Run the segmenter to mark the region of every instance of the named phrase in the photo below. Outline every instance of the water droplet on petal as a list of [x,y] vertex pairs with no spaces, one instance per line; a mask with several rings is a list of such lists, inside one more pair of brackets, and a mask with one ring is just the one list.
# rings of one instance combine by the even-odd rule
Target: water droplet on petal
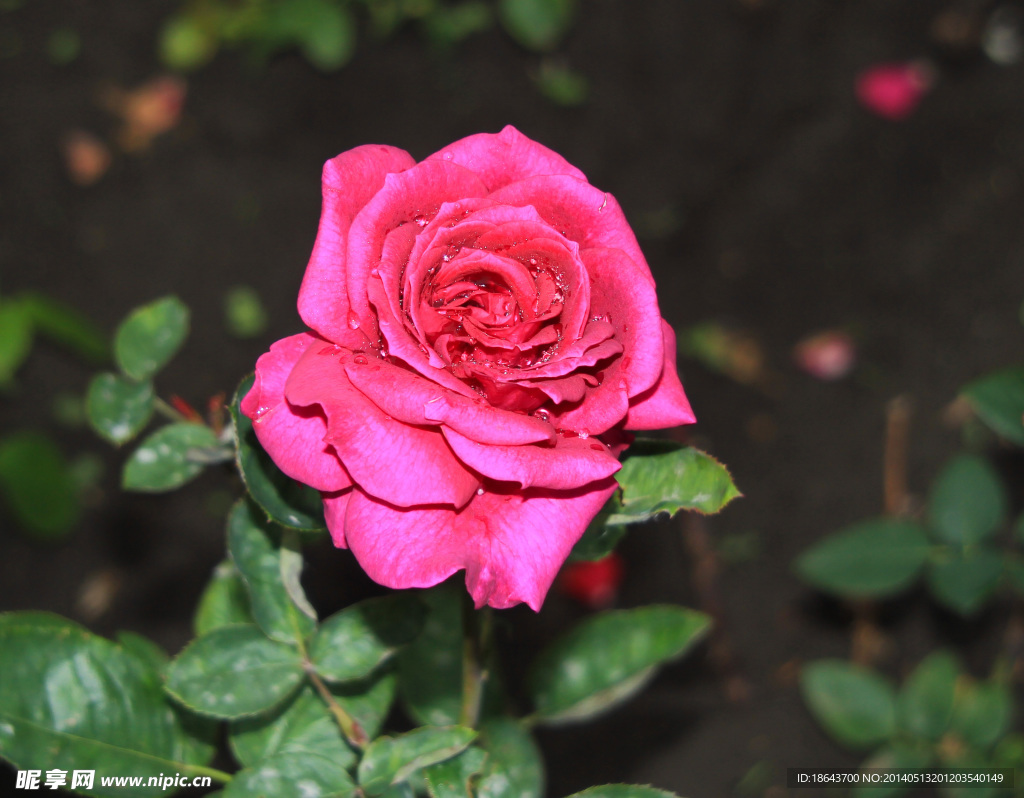
[[604,451],[604,447],[599,444],[594,443],[590,444],[590,449],[597,451]]
[[354,311],[349,311],[347,321],[348,325],[350,329],[354,330],[358,329],[360,325],[359,320]]
[[482,487],[477,489],[476,494],[476,495],[481,496],[485,493],[484,489]]
[[353,363],[360,365],[365,365],[367,362],[367,358],[362,355],[356,355],[353,359]]
[[585,429],[586,428],[581,428],[578,432],[578,437],[582,439],[587,439],[590,435],[589,430]]
[[375,277],[379,277],[379,271],[376,267],[370,271],[371,276]]
[[425,227],[428,223],[428,219],[421,214],[414,216],[413,220],[420,228]]
[[442,156],[444,160],[448,161],[452,160],[453,156],[454,155],[450,152],[445,152]]

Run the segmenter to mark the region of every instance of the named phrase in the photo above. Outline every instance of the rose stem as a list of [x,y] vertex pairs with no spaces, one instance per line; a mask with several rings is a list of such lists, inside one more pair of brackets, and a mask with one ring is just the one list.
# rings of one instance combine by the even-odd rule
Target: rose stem
[[740,672],[726,629],[724,613],[718,587],[718,557],[712,545],[703,518],[695,513],[686,513],[683,522],[683,535],[685,544],[692,561],[692,574],[700,608],[713,618],[714,624],[709,641],[709,658],[722,680],[722,688],[728,700],[735,702],[745,701],[750,695],[750,685]]
[[307,659],[303,664],[305,670],[315,688],[327,705],[347,740],[350,744],[359,749],[364,748],[368,742],[366,734],[359,723],[341,707],[316,672],[311,662]]
[[[886,408],[886,422],[883,461],[883,498],[885,515],[894,518],[907,516],[911,504],[907,483],[907,454],[911,413],[911,405],[908,397],[901,395],[890,401]],[[851,661],[870,667],[883,655],[886,644],[885,636],[877,625],[877,602],[870,600],[857,600],[848,602],[854,614],[854,625],[851,644]]]
[[175,422],[185,422],[189,420],[186,417],[171,405],[159,397],[154,397],[154,409],[159,413],[168,419]]
[[460,724],[470,728],[475,728],[478,722],[484,688],[489,678],[489,667],[490,651],[493,627],[493,617],[490,608],[486,606],[478,613],[468,593],[463,596],[463,682]]

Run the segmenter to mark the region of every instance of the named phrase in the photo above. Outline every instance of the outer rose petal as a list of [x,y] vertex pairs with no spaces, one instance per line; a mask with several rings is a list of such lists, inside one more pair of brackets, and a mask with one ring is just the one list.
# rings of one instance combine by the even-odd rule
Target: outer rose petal
[[299,314],[307,325],[332,341],[340,342],[338,336],[350,331],[347,325],[351,302],[344,289],[347,260],[348,235],[352,220],[384,184],[387,174],[402,171],[415,165],[415,160],[403,150],[384,145],[366,145],[348,151],[328,161],[324,166],[322,182],[323,204],[319,228],[312,255],[301,285],[298,302]]
[[324,443],[327,427],[326,418],[314,410],[289,406],[284,397],[284,385],[295,364],[310,346],[323,344],[322,340],[308,334],[298,334],[275,342],[268,353],[261,356],[257,362],[255,384],[241,402],[241,411],[252,420],[257,438],[279,468],[288,476],[322,491],[336,491],[350,486],[351,482],[332,447]]
[[430,159],[448,160],[461,165],[478,174],[490,192],[533,175],[567,175],[585,181],[586,177],[580,170],[570,164],[560,155],[523,135],[510,124],[497,134],[475,134],[460,140],[431,155]]
[[676,340],[674,332],[670,325],[662,319],[662,328],[664,340],[664,369],[658,382],[647,391],[632,401],[624,428],[631,430],[663,429],[681,425],[695,423],[696,419],[693,413],[678,376],[676,361]]
[[620,470],[621,464],[601,442],[595,440],[559,435],[553,447],[538,445],[496,446],[477,443],[449,429],[444,429],[445,437],[461,461],[486,477],[505,482],[516,482],[523,488],[537,487],[558,490],[572,490],[606,478]]
[[610,478],[572,492],[531,490],[502,493],[486,491],[460,511],[432,508],[397,509],[367,496],[357,489],[352,493],[345,519],[345,535],[349,546],[368,575],[379,583],[392,588],[428,587],[439,583],[459,569],[466,568],[466,585],[478,608],[486,604],[502,610],[524,601],[537,612],[560,567],[588,525],[618,485]]
[[341,548],[347,548],[344,532],[344,521],[348,504],[354,491],[347,490],[339,492],[322,494],[325,518],[329,532],[336,547]]
[[346,373],[347,368],[371,370],[380,368],[380,362],[367,355],[365,365],[345,365],[349,352],[324,345],[309,348],[293,369],[284,389],[290,403],[302,406],[319,405],[327,417],[326,441],[332,445],[351,476],[353,482],[365,491],[383,500],[402,507],[429,504],[466,505],[481,483],[453,454],[440,432],[406,424],[389,417],[352,385]]

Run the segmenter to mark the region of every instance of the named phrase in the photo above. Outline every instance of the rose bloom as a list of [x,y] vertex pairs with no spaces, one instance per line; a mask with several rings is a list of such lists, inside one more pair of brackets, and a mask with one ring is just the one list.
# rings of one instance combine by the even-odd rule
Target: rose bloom
[[284,473],[322,492],[327,524],[337,546],[350,548],[371,579],[393,588],[429,587],[462,569],[476,606],[508,607],[524,601],[537,611],[570,550],[613,491],[628,430],[666,428],[695,421],[676,372],[674,333],[660,316],[652,275],[618,204],[560,156],[507,126],[501,133],[470,135],[417,164],[404,150],[378,145],[359,146],[327,162],[323,174],[323,207],[319,230],[298,298],[299,315],[312,331],[280,340],[258,360],[254,385],[241,404],[264,448]]

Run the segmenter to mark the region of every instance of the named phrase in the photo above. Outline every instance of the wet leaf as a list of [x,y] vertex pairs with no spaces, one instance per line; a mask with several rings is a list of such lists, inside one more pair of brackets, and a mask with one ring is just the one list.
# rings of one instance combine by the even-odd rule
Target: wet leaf
[[[212,748],[198,743],[187,731],[180,716],[168,702],[160,686],[160,678],[147,661],[123,647],[96,636],[68,620],[43,613],[11,613],[0,615],[0,713],[0,754],[19,768],[39,767],[40,752],[45,752],[46,767],[68,770],[88,769],[146,780],[158,771],[196,775],[195,766],[203,766],[212,754]],[[140,787],[124,794],[144,797],[162,794],[162,787]],[[104,795],[98,788],[87,794]]]
[[285,586],[285,564],[292,561],[284,555],[285,547],[280,535],[261,515],[260,511],[248,500],[243,499],[236,503],[228,518],[228,551],[247,587],[253,619],[268,637],[282,642],[291,643],[306,639],[316,626],[315,614],[302,594],[301,599],[304,606],[296,603]]
[[545,723],[577,721],[599,714],[631,696],[645,684],[657,666],[680,656],[702,638],[711,625],[707,616],[684,608],[668,605],[655,605],[636,609],[601,613],[590,617],[540,654],[530,670],[529,685],[538,716]]
[[691,447],[668,449],[665,445],[637,441],[630,450],[630,454],[615,477],[622,489],[621,509],[609,516],[607,523],[613,525],[643,522],[663,513],[673,515],[681,510],[693,510],[703,513],[715,513],[740,495],[725,467],[705,453]]
[[155,398],[152,382],[146,381],[140,382],[112,373],[102,373],[95,376],[90,383],[86,400],[87,416],[92,427],[99,435],[116,445],[122,444],[136,436],[146,425],[152,417]]
[[520,722],[508,717],[497,717],[483,721],[479,746],[488,752],[488,756],[476,787],[477,798],[543,798],[545,783],[543,761],[539,750],[531,734]]
[[251,420],[239,411],[239,403],[252,387],[255,377],[249,374],[240,384],[231,407],[231,414],[234,422],[236,443],[236,462],[249,493],[270,519],[283,526],[304,531],[322,532],[326,527],[323,515],[323,504],[319,492],[284,475],[260,445],[253,429]]
[[256,714],[272,708],[292,694],[305,677],[300,657],[295,648],[268,638],[254,625],[244,624],[217,628],[189,644],[168,666],[166,676],[166,690],[188,708],[201,714],[230,719]]
[[33,338],[33,325],[21,302],[17,300],[5,300],[0,305],[0,388],[10,382],[16,372],[30,352]]
[[474,798],[478,794],[470,788],[473,777],[480,773],[488,756],[482,749],[470,747],[458,755],[424,769],[423,776],[431,798]]
[[317,672],[326,679],[340,682],[363,678],[396,653],[400,647],[412,641],[423,628],[427,612],[422,602],[412,593],[400,593],[362,601],[333,615],[321,624],[309,646],[310,658]]
[[145,492],[164,492],[177,488],[199,475],[205,466],[202,455],[204,451],[218,447],[217,437],[207,426],[185,422],[167,425],[145,438],[125,464],[122,476],[123,489]]
[[115,358],[122,371],[128,376],[138,380],[149,379],[168,363],[185,341],[189,328],[189,310],[177,297],[169,296],[135,309],[120,325],[115,336]]
[[462,697],[462,648],[461,585],[443,584],[419,593],[419,597],[429,609],[422,631],[418,637],[402,649],[398,656],[399,692],[407,713],[419,724],[440,726],[456,724],[459,720]]
[[405,780],[415,771],[445,760],[457,754],[468,746],[478,735],[474,730],[459,726],[443,727],[423,727],[395,737],[381,737],[371,743],[366,749],[357,771],[359,783],[369,795],[379,794],[389,787]]
[[245,584],[234,563],[229,560],[219,564],[215,570],[200,599],[193,623],[195,634],[198,638],[219,627],[252,622],[252,614]]
[[239,771],[224,789],[224,798],[253,798],[257,796],[315,796],[319,798],[345,798],[358,794],[349,774],[341,763],[329,756],[313,751],[303,750],[273,755]]
[[26,313],[37,332],[95,365],[108,363],[110,356],[110,347],[107,336],[89,319],[83,314],[67,305],[37,292],[25,292],[18,295]]
[[575,14],[576,4],[575,0],[499,0],[498,7],[499,18],[503,27],[515,40],[528,49],[540,51],[548,51],[554,49],[572,24]]

